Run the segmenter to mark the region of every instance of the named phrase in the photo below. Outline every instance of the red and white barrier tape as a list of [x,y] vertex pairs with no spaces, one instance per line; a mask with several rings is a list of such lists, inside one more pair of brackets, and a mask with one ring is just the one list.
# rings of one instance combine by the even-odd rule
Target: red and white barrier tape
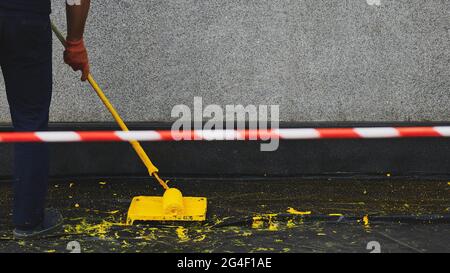
[[207,141],[259,140],[280,139],[286,139],[290,140],[299,139],[352,139],[397,138],[436,137],[441,138],[450,137],[450,126],[443,126],[439,127],[382,127],[360,128],[294,128],[263,130],[204,130],[182,131],[159,130],[145,131],[131,131],[127,132],[119,131],[93,131],[37,132],[0,132],[0,143],[27,142],[127,142],[135,140],[138,141],[196,141],[200,140]]

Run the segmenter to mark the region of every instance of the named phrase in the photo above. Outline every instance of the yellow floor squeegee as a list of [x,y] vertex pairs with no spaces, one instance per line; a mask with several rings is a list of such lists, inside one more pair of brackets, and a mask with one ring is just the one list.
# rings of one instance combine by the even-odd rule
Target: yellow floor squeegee
[[[162,197],[152,196],[140,196],[134,197],[129,208],[127,218],[127,224],[131,225],[136,221],[206,221],[207,199],[203,197],[183,197],[182,193],[178,189],[168,187],[168,181],[164,181],[158,174],[159,170],[154,165],[138,141],[130,141],[130,143],[137,154],[148,170],[150,176],[154,177],[159,184],[164,188],[165,192]],[[89,73],[88,81],[101,100],[113,117],[119,126],[123,131],[130,131],[120,116],[91,75]],[[51,26],[54,33],[65,47],[65,38],[52,22]]]

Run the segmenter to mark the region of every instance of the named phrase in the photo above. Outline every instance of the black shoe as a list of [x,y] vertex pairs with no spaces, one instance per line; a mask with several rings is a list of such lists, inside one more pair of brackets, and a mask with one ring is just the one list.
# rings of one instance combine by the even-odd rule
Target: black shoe
[[63,217],[59,211],[55,209],[46,209],[44,213],[44,218],[41,224],[34,228],[28,230],[24,230],[16,228],[13,232],[14,238],[19,239],[24,239],[28,238],[37,237],[49,233],[58,227],[62,225],[63,221]]

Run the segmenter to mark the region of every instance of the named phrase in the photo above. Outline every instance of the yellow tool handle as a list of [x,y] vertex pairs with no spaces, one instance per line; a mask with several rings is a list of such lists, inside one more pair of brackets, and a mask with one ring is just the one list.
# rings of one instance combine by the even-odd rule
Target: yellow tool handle
[[[87,79],[90,84],[98,96],[109,111],[117,123],[123,131],[130,131],[126,125],[118,113],[115,109],[99,86],[94,79],[90,73]],[[167,183],[161,179],[158,175],[158,169],[154,165],[138,141],[130,141],[131,145],[142,161],[147,168],[150,175],[155,177],[164,189],[169,189]],[[62,34],[52,22],[51,25],[52,30],[63,45],[66,46],[66,41]]]
[[[96,82],[93,78],[91,74],[89,74],[87,79],[94,90],[103,103],[107,108],[119,126],[123,131],[130,131],[126,125],[118,113],[103,92]],[[148,169],[151,176],[159,171],[154,165],[149,158],[138,141],[130,141],[130,143],[140,158]]]

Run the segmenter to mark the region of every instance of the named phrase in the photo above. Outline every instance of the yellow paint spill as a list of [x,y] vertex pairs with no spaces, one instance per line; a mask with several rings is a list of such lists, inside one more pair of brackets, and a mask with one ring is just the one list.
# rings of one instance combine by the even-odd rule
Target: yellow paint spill
[[264,214],[266,215],[262,215],[253,217],[252,226],[253,229],[262,229],[264,226],[264,221],[268,221],[268,230],[273,231],[277,231],[279,226],[277,222],[275,222],[273,218],[277,216],[277,214]]
[[258,216],[254,217],[253,216],[252,228],[255,229],[259,229],[263,227],[263,224],[262,217]]
[[369,228],[370,226],[369,221],[369,217],[370,216],[366,215],[363,217],[363,221],[364,227]]
[[268,230],[271,231],[278,231],[278,226],[279,226],[277,222],[274,222],[273,217],[275,217],[278,215],[276,214],[268,214],[267,216],[269,217]]
[[289,219],[287,222],[286,227],[289,228],[294,228],[296,226],[293,219]]
[[268,226],[269,231],[277,231],[279,230],[278,226],[279,227],[278,223],[271,221],[269,221],[269,228]]
[[178,237],[181,242],[184,242],[189,240],[188,233],[187,235],[188,231],[186,228],[185,228],[181,226],[176,229],[176,233]]
[[47,253],[54,253],[57,251],[53,249],[45,251]]
[[296,215],[309,215],[313,212],[309,211],[303,211],[305,212],[298,211],[293,208],[289,207],[287,211],[288,213]]
[[243,232],[242,236],[247,237],[252,235],[252,232]]
[[200,242],[206,239],[206,235],[201,235],[201,236],[193,240],[195,242]]
[[82,219],[80,223],[75,225],[66,225],[64,231],[65,233],[78,234],[82,234],[87,235],[93,237],[97,237],[104,240],[107,234],[110,230],[112,226],[125,226],[125,224],[121,223],[117,223],[109,222],[105,220],[98,224],[91,224],[86,221],[86,219]]
[[101,185],[106,185],[108,183],[106,182],[102,182],[104,181],[98,183]]

